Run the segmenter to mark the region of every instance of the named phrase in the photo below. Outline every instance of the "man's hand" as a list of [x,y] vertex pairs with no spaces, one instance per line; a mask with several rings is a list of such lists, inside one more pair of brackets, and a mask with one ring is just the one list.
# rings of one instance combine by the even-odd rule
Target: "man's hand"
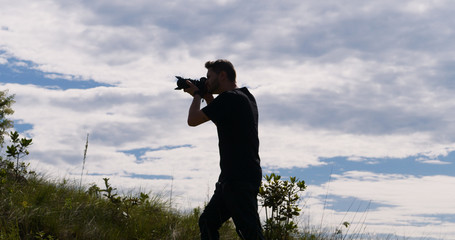
[[190,95],[194,97],[194,93],[200,89],[192,83],[192,82],[188,80],[186,81],[189,86],[189,87],[184,89],[184,92],[186,92],[190,94]]
[[[199,88],[192,83],[192,82],[187,80],[187,85],[188,83],[189,87],[185,89],[183,89],[185,93],[186,92],[190,94],[190,95],[194,97],[194,93],[197,91],[199,91]],[[213,95],[209,93],[207,93],[203,96],[201,96],[207,103],[208,104],[214,99]]]

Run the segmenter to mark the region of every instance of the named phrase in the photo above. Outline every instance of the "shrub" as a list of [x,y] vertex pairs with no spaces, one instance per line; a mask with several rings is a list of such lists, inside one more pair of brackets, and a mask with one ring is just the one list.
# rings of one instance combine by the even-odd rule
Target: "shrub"
[[259,193],[260,200],[262,205],[265,209],[266,215],[266,219],[264,227],[264,234],[267,239],[290,239],[291,234],[298,232],[298,228],[292,219],[300,214],[301,209],[298,206],[299,197],[298,193],[306,189],[304,180],[300,181],[295,177],[290,177],[290,179],[285,181],[280,179],[282,177],[273,173],[271,175],[267,175],[264,177],[266,181],[262,182]]

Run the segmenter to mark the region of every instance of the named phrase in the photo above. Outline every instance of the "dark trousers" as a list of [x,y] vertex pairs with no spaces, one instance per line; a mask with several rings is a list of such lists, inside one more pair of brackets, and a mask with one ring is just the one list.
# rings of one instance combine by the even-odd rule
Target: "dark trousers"
[[218,230],[222,224],[232,217],[238,234],[243,240],[262,240],[264,239],[258,212],[257,197],[259,185],[242,182],[240,183],[217,183],[215,192],[199,219],[199,226],[201,234],[201,240],[219,240],[219,235]]

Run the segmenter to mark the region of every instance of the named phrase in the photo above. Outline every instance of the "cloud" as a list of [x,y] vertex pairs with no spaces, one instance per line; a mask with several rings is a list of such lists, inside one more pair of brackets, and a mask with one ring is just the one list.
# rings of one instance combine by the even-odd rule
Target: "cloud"
[[[1,88],[6,88],[16,95],[14,120],[27,128],[23,132],[34,139],[30,157],[33,166],[55,176],[79,178],[86,134],[90,133],[85,183],[96,182],[102,186],[102,176],[109,176],[114,186],[129,189],[137,187],[167,193],[172,185],[180,204],[195,206],[207,200],[200,192],[210,194],[219,171],[216,131],[212,123],[194,129],[186,126],[186,116],[190,98],[185,93],[174,91],[176,75],[195,78],[205,75],[204,61],[220,58],[231,59],[237,69],[239,85],[248,86],[257,99],[260,113],[260,154],[265,171],[281,169],[305,169],[305,176],[317,178],[311,191],[315,199],[309,199],[308,203],[315,218],[324,212],[323,198],[326,190],[321,176],[311,175],[311,170],[329,167],[332,161],[348,158],[352,161],[341,161],[345,170],[335,174],[329,188],[335,199],[357,199],[364,204],[373,198],[376,207],[368,213],[369,224],[382,233],[394,225],[414,225],[405,229],[413,233],[423,231],[422,223],[431,225],[431,237],[439,232],[455,235],[444,229],[453,228],[453,221],[441,217],[442,207],[454,207],[443,198],[444,189],[453,183],[452,175],[438,168],[443,164],[448,170],[453,164],[454,109],[453,30],[453,4],[448,1],[405,1],[397,5],[395,1],[335,1],[313,2],[291,1],[284,4],[273,1],[167,1],[51,1],[32,4],[25,0],[19,0],[4,5],[0,10],[0,66],[25,74],[28,68],[39,75],[21,75],[23,82],[11,81],[5,70],[0,73]],[[381,168],[385,162],[391,170],[403,163],[427,167],[428,175],[409,172],[393,173]],[[428,206],[423,201],[433,193],[438,206]],[[361,170],[366,162],[380,172]],[[343,213],[336,210],[326,210],[339,220]],[[143,150],[138,157],[128,151]],[[192,146],[168,149],[162,146]],[[82,89],[81,81],[91,83]],[[69,85],[66,81],[77,81],[77,85]],[[59,88],[45,88],[51,85]]]
[[[453,220],[444,227],[435,215],[444,215],[451,216],[455,214],[448,209],[454,209],[454,196],[447,193],[455,178],[447,176],[434,176],[416,177],[411,175],[389,174],[380,174],[368,172],[350,171],[339,175],[333,175],[330,182],[321,186],[309,186],[305,197],[307,204],[304,211],[310,211],[315,222],[324,217],[320,213],[325,215],[324,219],[326,224],[330,222],[329,226],[335,226],[344,221],[348,221],[355,226],[364,226],[373,233],[384,233],[395,226],[402,226],[397,234],[409,237],[420,237],[426,234],[434,235],[440,234],[449,236],[453,234],[453,228],[446,229],[446,226],[454,226]],[[325,208],[326,204],[324,202],[328,193],[344,198],[351,198],[352,202],[345,205],[347,213],[343,214],[342,211],[336,212],[328,208],[317,211],[318,207]],[[370,201],[385,205],[373,208]],[[351,209],[347,209],[348,205],[353,205]],[[385,223],[382,219],[390,219]],[[363,220],[362,215],[367,215]]]
[[452,163],[447,161],[442,161],[438,159],[419,158],[415,161],[417,161],[427,164],[445,165],[448,165]]

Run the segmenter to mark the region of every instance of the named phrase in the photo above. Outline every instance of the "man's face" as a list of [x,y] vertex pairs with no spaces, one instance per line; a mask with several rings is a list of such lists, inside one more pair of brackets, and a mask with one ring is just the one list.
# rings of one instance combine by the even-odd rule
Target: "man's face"
[[206,82],[208,92],[213,94],[214,93],[216,94],[219,89],[219,78],[217,73],[210,69],[208,69],[207,74],[207,84]]

